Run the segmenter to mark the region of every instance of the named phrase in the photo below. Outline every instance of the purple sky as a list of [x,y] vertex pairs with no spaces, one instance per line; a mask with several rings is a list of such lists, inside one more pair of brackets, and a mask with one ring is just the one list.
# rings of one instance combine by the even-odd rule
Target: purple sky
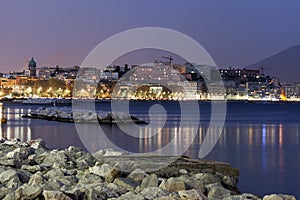
[[[219,1],[215,0],[202,1],[198,0],[191,1],[159,0],[110,0],[104,1],[98,0],[90,1],[68,0],[53,0],[49,1],[31,0],[21,1],[1,0],[0,5],[0,23],[1,27],[0,44],[0,71],[6,72],[12,69],[21,69],[26,65],[26,61],[34,56],[38,63],[38,67],[59,65],[66,67],[80,64],[88,53],[100,42],[117,33],[133,28],[149,26],[161,27],[173,29],[188,35],[200,43],[213,58],[218,66],[243,66],[248,65],[287,48],[300,43],[300,28],[299,24],[300,14],[300,1],[296,0],[285,1],[271,0],[238,1],[234,0]],[[144,56],[127,56],[122,61],[134,64],[145,62]],[[158,54],[153,53],[151,58],[146,60],[158,59]]]

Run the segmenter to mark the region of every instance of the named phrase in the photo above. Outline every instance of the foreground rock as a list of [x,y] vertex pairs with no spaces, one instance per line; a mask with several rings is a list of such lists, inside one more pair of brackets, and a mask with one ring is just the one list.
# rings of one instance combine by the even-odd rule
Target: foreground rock
[[45,142],[41,140],[34,140],[26,142],[21,142],[17,140],[0,140],[0,199],[4,199],[8,200],[13,199],[61,199],[70,200],[75,199],[92,200],[96,199],[141,200],[149,200],[153,199],[168,200],[200,200],[213,199],[236,200],[244,199],[283,200],[294,200],[295,197],[288,195],[278,195],[272,194],[261,197],[256,196],[252,194],[241,194],[238,189],[238,182],[239,170],[228,165],[230,164],[205,160],[196,160],[183,157],[170,157],[143,155],[137,156],[129,155],[109,149],[100,151],[92,155],[77,148],[72,146],[64,150],[54,150],[50,151],[45,148]]

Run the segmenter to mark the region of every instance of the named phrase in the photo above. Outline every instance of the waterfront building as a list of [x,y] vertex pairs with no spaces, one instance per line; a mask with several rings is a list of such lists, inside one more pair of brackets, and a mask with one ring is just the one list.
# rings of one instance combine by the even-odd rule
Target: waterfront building
[[283,92],[285,93],[283,93],[287,99],[295,98],[299,98],[300,96],[300,84],[298,83],[294,83],[290,84],[285,84],[283,87]]
[[78,79],[88,83],[98,83],[100,79],[101,71],[99,69],[91,67],[81,67],[77,73],[77,77]]
[[28,63],[28,67],[29,73],[28,75],[31,77],[36,77],[36,68],[37,64],[33,57],[32,58]]
[[261,76],[260,71],[261,70],[251,69],[242,68],[244,69],[237,69],[229,67],[231,68],[227,69],[219,69],[220,75],[221,73],[222,78],[231,80],[235,80],[240,79],[246,81],[252,81],[259,78]]
[[37,70],[38,74],[38,76],[40,79],[44,79],[47,80],[51,78],[51,69],[49,67],[43,66],[45,67],[40,68]]
[[119,73],[118,72],[114,72],[105,70],[103,71],[101,71],[100,74],[100,80],[102,81],[107,80],[105,81],[118,80],[119,76]]

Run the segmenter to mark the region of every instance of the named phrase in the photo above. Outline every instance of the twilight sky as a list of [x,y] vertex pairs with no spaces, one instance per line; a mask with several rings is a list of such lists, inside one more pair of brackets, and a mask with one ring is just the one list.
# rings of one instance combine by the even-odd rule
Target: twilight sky
[[[90,51],[100,42],[113,35],[128,29],[150,26],[169,28],[179,31],[191,37],[200,43],[205,48],[215,61],[218,66],[245,66],[281,51],[291,46],[300,44],[300,28],[299,24],[300,14],[300,1],[296,0],[285,1],[281,0],[260,0],[246,1],[226,0],[222,1],[212,0],[203,1],[199,0],[180,1],[174,0],[109,0],[105,1],[99,0],[82,1],[76,0],[53,0],[49,1],[31,0],[18,0],[14,1],[8,0],[0,0],[0,72],[6,72],[13,69],[21,69],[26,65],[26,61],[34,56],[38,63],[38,67],[59,65],[64,67],[69,66],[79,65]],[[137,64],[156,59],[161,54],[149,53],[143,54],[132,54],[136,56],[129,56],[118,62],[127,62],[131,64]]]

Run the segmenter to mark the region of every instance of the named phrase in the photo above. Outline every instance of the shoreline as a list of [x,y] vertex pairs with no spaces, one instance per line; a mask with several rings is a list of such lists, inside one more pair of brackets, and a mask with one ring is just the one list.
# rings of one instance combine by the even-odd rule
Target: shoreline
[[[74,99],[76,102],[93,101],[96,103],[109,103],[112,101],[116,101],[145,102],[187,102],[191,101],[206,102],[234,102],[255,103],[263,103],[261,104],[268,103],[300,103],[300,99],[288,100],[282,100],[276,99],[278,100],[258,99],[200,99],[188,100],[181,99],[183,100],[177,99],[178,100],[170,99],[99,99],[81,98],[83,99],[77,98],[1,98],[0,102],[4,102],[19,103],[26,105],[54,105],[59,106],[72,105]],[[39,103],[39,100],[47,100],[50,102],[46,102],[40,101]],[[57,102],[53,103],[55,99]],[[24,103],[23,102],[23,101],[28,101]],[[32,100],[32,102],[29,101]]]
[[270,200],[274,199],[292,200],[297,199],[293,196],[289,195],[266,195],[262,197],[247,193],[241,194],[238,188],[239,169],[233,167],[226,163],[206,160],[192,159],[185,157],[160,156],[142,155],[137,156],[128,154],[110,149],[101,150],[93,154],[83,151],[77,147],[71,146],[63,150],[48,150],[45,146],[45,142],[40,139],[23,142],[16,139],[12,140],[0,140],[0,181],[3,186],[0,190],[0,199],[64,199],[68,200],[75,199],[166,199],[174,200],[187,199],[193,200],[202,199],[222,199],[226,200],[243,199],[257,199]]

